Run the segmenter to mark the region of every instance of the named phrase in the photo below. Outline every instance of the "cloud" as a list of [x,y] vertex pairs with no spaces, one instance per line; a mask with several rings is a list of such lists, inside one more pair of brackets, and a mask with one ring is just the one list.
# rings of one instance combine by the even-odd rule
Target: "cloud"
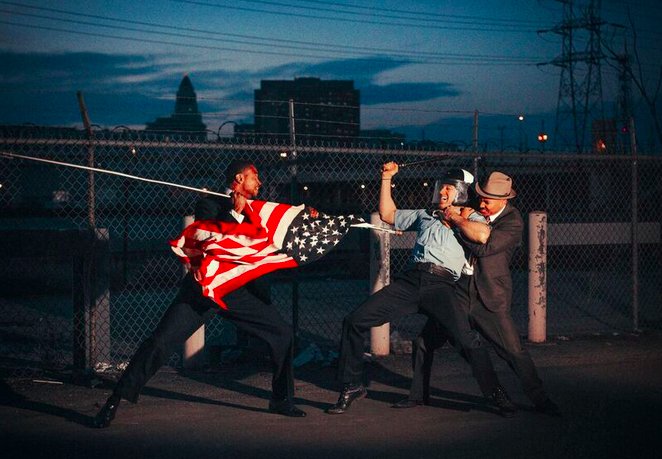
[[378,75],[385,72],[409,65],[410,61],[399,60],[378,56],[371,58],[331,60],[319,63],[292,63],[261,70],[259,74],[261,79],[291,79],[297,77],[317,77],[323,79],[336,79],[353,80],[357,86],[368,84]]
[[[0,124],[30,123],[56,125],[80,124],[81,120],[75,91],[83,91],[92,123],[104,126],[139,125],[173,113],[176,90],[185,72],[181,66],[175,66],[162,56],[91,53],[24,53],[0,52],[0,80],[3,90],[3,103],[0,107]],[[324,79],[354,80],[355,88],[361,92],[361,104],[366,105],[417,102],[443,97],[455,97],[461,93],[452,85],[444,82],[406,82],[390,84],[377,84],[378,77],[384,73],[408,66],[409,62],[376,56],[372,58],[334,60],[318,63],[294,63],[253,71],[231,71],[206,67],[202,70],[190,69],[192,81],[198,95],[198,105],[206,120],[212,124],[220,120],[249,121],[252,117],[253,94],[263,79],[289,79],[306,76]]]
[[396,83],[398,84],[378,85],[367,85],[360,88],[361,92],[361,105],[373,105],[385,103],[394,103],[423,101],[443,97],[455,97],[461,94],[454,86],[448,83]]
[[456,97],[462,93],[451,84],[446,82],[415,82],[380,85],[374,83],[375,79],[383,73],[409,65],[409,61],[397,60],[376,56],[374,58],[333,60],[315,64],[301,63],[293,63],[262,70],[258,73],[249,74],[248,79],[256,81],[256,86],[248,91],[235,92],[231,97],[248,97],[252,101],[253,94],[252,90],[259,85],[259,80],[280,79],[288,80],[298,77],[314,77],[331,80],[335,79],[346,80],[353,80],[355,88],[361,90],[361,105],[372,105],[384,103],[416,102],[434,99],[441,97]]
[[[163,74],[159,66],[152,63],[150,57],[93,53],[64,53],[58,54],[1,52],[0,58],[4,65],[0,68],[0,81],[3,93],[3,103],[0,109],[0,123],[7,124],[33,123],[38,124],[68,125],[82,122],[75,93],[82,90],[92,123],[103,125],[132,124],[145,122],[172,112],[174,105],[174,95],[179,81]],[[170,101],[161,97],[166,94],[170,95]]]

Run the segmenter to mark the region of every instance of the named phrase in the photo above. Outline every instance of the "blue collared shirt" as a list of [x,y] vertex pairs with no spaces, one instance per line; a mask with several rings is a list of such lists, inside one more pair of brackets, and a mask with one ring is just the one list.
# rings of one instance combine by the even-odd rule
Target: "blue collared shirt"
[[[454,276],[455,280],[459,279],[463,267],[466,261],[465,252],[458,240],[460,235],[456,234],[457,230],[449,228],[442,224],[440,220],[432,216],[425,210],[398,209],[395,214],[395,220],[394,225],[396,229],[404,231],[417,231],[416,241],[410,259],[411,263],[428,262],[433,263],[446,269]],[[475,212],[468,217],[472,221],[485,221],[481,215]]]

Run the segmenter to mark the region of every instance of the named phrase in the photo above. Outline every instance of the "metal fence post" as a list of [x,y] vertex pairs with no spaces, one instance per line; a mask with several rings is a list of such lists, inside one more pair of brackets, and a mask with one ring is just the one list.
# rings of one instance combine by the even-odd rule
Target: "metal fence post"
[[638,155],[634,119],[630,116],[629,124],[632,158],[632,201],[631,206],[632,210],[631,233],[632,261],[632,303],[633,327],[634,331],[639,331],[639,281],[638,268],[639,264],[638,251],[639,247],[638,228]]
[[529,314],[528,331],[528,340],[537,343],[546,342],[546,308],[547,304],[546,285],[547,231],[547,213],[539,211],[532,211],[529,215],[528,239],[529,243],[528,264],[528,310]]
[[[190,369],[200,367],[202,363],[202,359],[205,342],[205,325],[203,324],[200,328],[195,331],[185,342],[183,346],[182,357],[182,363],[184,368]],[[188,215],[183,218],[183,228],[185,228],[193,222],[194,220],[193,216]],[[184,268],[184,276],[187,273],[186,268]]]
[[74,369],[86,371],[93,369],[97,363],[109,361],[110,357],[110,308],[109,277],[110,265],[109,230],[102,228],[81,230],[80,237],[82,241],[80,255],[75,258],[73,265],[73,355]]
[[[370,290],[372,295],[390,283],[390,234],[382,231],[370,230]],[[371,354],[378,356],[384,356],[389,354],[390,350],[390,324],[386,323],[378,327],[371,328]],[[375,212],[371,214],[371,224],[379,226],[383,225],[378,213]]]
[[[295,120],[294,100],[290,98],[288,103],[289,109],[289,126],[291,150],[290,160],[291,164],[289,168],[290,176],[290,198],[292,204],[296,204],[299,198],[298,193],[298,183],[297,146]],[[292,274],[292,325],[295,343],[298,335],[299,319],[299,286],[298,269]]]
[[[95,167],[95,154],[94,137],[89,116],[82,91],[77,91],[77,97],[80,111],[83,122],[88,138],[88,150],[87,163],[88,167]],[[88,214],[88,226],[93,229],[96,225],[96,219],[95,212],[96,206],[95,177],[93,171],[88,171],[88,188],[87,192]]]

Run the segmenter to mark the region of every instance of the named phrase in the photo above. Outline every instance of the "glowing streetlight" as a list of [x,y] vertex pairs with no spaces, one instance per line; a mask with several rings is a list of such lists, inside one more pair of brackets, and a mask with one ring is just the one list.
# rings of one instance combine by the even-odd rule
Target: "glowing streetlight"
[[519,148],[520,152],[524,152],[525,146],[526,138],[524,130],[524,123],[525,117],[523,114],[519,114],[517,118],[519,122]]

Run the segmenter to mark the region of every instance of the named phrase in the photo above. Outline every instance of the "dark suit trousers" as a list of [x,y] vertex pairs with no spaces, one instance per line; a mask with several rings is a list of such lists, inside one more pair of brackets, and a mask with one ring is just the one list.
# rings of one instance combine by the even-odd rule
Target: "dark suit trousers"
[[451,275],[441,276],[421,271],[409,270],[389,285],[370,297],[344,319],[341,341],[338,374],[338,379],[343,383],[359,383],[363,381],[364,369],[363,358],[365,334],[371,327],[379,326],[387,322],[391,322],[407,314],[422,313],[444,325],[459,347],[467,356],[482,392],[487,395],[492,393],[497,383],[496,377],[487,350],[482,347],[476,332],[471,329],[466,314],[459,308],[455,298],[454,282]]
[[480,299],[473,276],[462,276],[458,282],[458,300],[469,305],[469,314],[476,327],[485,338],[492,343],[497,354],[506,361],[519,378],[525,393],[534,404],[542,403],[547,397],[543,388],[542,382],[537,373],[535,365],[528,352],[522,345],[520,336],[509,310],[493,312],[486,308]]
[[[520,337],[509,311],[493,312],[487,309],[480,300],[473,277],[463,275],[457,283],[457,296],[458,300],[468,312],[472,323],[488,341],[492,343],[498,355],[506,361],[520,379],[524,392],[535,405],[545,400],[546,396],[535,366],[527,350],[522,346]],[[412,352],[413,375],[409,398],[413,400],[423,400],[429,397],[429,383],[434,353],[435,349],[440,348],[450,337],[447,331],[441,326],[428,321],[420,335],[414,340]]]
[[292,327],[283,320],[274,307],[266,304],[243,287],[231,293],[224,298],[230,310],[224,310],[211,300],[202,295],[201,288],[193,279],[191,275],[186,275],[176,297],[164,314],[152,334],[142,343],[119,380],[114,392],[119,396],[135,403],[138,399],[141,390],[148,381],[187,338],[209,319],[217,313],[230,320],[239,328],[265,341],[270,349],[273,367],[272,396],[274,400],[292,399],[294,390],[292,365],[293,341]]
[[412,351],[412,368],[413,372],[410,390],[409,399],[419,401],[428,401],[430,396],[430,387],[431,371],[434,358],[434,351],[444,345],[449,339],[449,333],[437,322],[433,320],[428,320],[425,325],[422,331],[413,342]]

